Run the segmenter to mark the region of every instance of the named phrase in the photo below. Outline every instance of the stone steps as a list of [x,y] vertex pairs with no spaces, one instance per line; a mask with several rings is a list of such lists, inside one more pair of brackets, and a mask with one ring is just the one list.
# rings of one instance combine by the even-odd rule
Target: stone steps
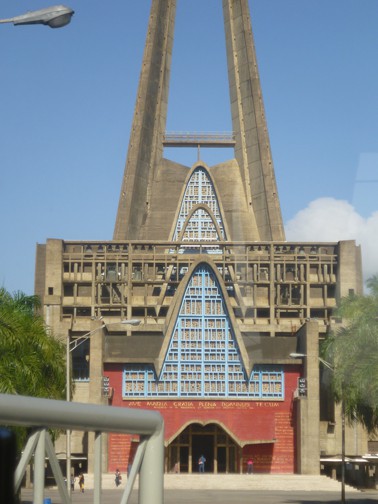
[[[259,474],[246,475],[234,474],[195,474],[164,474],[164,489],[205,489],[230,490],[234,489],[241,490],[266,490],[289,491],[316,491],[320,490],[324,491],[337,492],[341,491],[341,483],[325,476],[315,475]],[[114,474],[102,474],[102,488],[107,489],[116,489],[114,480],[115,478]],[[93,474],[85,474],[85,487],[89,489],[93,488]],[[126,486],[127,478],[123,474],[122,484],[118,487],[121,491]],[[346,485],[346,491],[351,492],[359,492],[353,487]],[[138,478],[134,486],[138,487]]]

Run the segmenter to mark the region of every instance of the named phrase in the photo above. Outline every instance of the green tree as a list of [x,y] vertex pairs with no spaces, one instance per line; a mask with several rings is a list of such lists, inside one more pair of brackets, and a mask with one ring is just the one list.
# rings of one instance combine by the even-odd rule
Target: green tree
[[344,400],[346,416],[350,421],[357,419],[371,432],[377,431],[378,427],[378,276],[374,275],[366,282],[371,292],[367,295],[351,295],[342,299],[336,314],[343,318],[343,327],[330,333],[322,345],[321,352],[324,359],[332,364],[334,370],[331,377],[334,395],[337,401]]
[[16,292],[13,296],[3,288],[0,288],[0,393],[16,394],[39,397],[61,399],[65,398],[65,345],[53,337],[46,326],[43,319],[37,312],[40,302],[38,296],[27,296],[21,292]]
[[[53,337],[46,326],[43,319],[38,313],[40,302],[38,296],[28,296],[21,292],[16,292],[13,296],[3,288],[0,288],[0,393],[14,394],[55,399],[64,399],[66,385],[65,362],[65,345]],[[24,445],[29,430],[19,427],[12,428],[16,435],[19,450]],[[55,437],[59,432],[55,431],[51,433]]]

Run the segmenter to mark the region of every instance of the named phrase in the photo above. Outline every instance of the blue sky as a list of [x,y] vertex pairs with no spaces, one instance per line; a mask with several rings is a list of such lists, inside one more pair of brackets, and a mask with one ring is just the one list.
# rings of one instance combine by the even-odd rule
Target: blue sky
[[[33,292],[36,243],[44,243],[47,238],[108,240],[112,237],[134,106],[150,6],[150,0],[114,0],[107,2],[96,0],[66,0],[75,11],[71,24],[57,31],[41,26],[0,25],[0,40],[2,69],[0,101],[0,284],[12,292],[19,289],[29,294]],[[289,239],[324,240],[356,239],[363,247],[365,276],[377,272],[378,236],[378,67],[376,63],[378,50],[378,1],[372,0],[249,0],[264,100],[282,211]],[[231,131],[221,0],[178,0],[167,129],[171,131]],[[47,6],[46,0],[1,0],[0,19]],[[166,156],[189,165],[196,161],[196,150],[173,150]],[[232,152],[205,150],[202,159],[209,164],[232,157]]]

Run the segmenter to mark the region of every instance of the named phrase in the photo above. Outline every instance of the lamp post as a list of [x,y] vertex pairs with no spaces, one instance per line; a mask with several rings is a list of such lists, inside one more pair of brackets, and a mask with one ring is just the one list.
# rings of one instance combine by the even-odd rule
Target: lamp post
[[[71,402],[71,378],[70,355],[76,348],[86,341],[95,333],[103,329],[112,325],[120,325],[118,324],[136,326],[140,324],[142,320],[134,319],[127,319],[119,322],[108,323],[103,322],[102,325],[88,332],[71,342],[69,333],[67,334],[66,347],[66,398],[67,402]],[[70,494],[71,490],[71,431],[67,429],[66,434],[66,476],[68,493]]]
[[34,11],[30,11],[24,14],[10,18],[4,19],[0,19],[0,23],[12,23],[16,26],[18,25],[41,24],[49,26],[52,28],[60,28],[69,24],[74,13],[72,9],[63,5],[57,5]]
[[[48,26],[52,28],[59,28],[69,24],[74,13],[72,9],[63,5],[57,5],[34,11],[29,11],[24,14],[10,18],[0,19],[0,24],[8,23],[12,23],[16,26],[21,25],[40,24]],[[66,359],[66,397],[67,401],[70,401],[70,371],[69,367],[70,347],[69,334],[68,336],[67,342]],[[70,431],[67,431],[67,488],[70,493],[70,474],[71,470],[70,465]],[[89,337],[92,332],[87,335]]]
[[[341,469],[341,503],[345,504],[346,500],[345,499],[345,409],[344,392],[342,389],[341,408]],[[321,363],[332,372],[334,373],[335,369],[330,363],[319,357],[318,358],[319,362]],[[296,359],[307,358],[307,354],[299,353],[290,353],[290,357]]]

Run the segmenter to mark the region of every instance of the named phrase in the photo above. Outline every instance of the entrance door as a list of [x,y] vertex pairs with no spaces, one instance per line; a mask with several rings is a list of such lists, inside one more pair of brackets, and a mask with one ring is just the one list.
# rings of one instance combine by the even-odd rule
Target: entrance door
[[180,472],[185,473],[189,472],[188,462],[189,458],[189,447],[187,446],[181,446],[180,449],[180,464],[179,468]]
[[227,469],[227,466],[226,447],[222,446],[218,446],[217,449],[217,462],[218,468],[217,466],[218,473],[226,473]]
[[198,459],[203,455],[206,459],[205,466],[205,472],[214,472],[214,436],[210,434],[205,434],[207,435],[193,433],[192,438],[192,472],[199,472]]
[[171,472],[192,473],[197,473],[199,469],[198,464],[198,460],[202,454],[206,459],[205,468],[205,472],[209,473],[236,473],[238,470],[238,463],[237,458],[238,448],[234,440],[217,424],[209,424],[205,426],[198,424],[191,424],[178,436],[173,441],[168,448],[167,470]]

